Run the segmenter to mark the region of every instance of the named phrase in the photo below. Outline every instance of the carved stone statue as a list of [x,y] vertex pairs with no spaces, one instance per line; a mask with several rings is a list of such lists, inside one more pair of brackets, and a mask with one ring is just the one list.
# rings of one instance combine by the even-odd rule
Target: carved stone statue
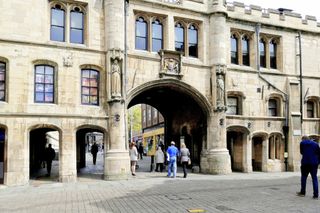
[[217,106],[218,108],[226,106],[225,105],[225,88],[224,79],[222,74],[218,74],[220,75],[217,75],[217,100],[216,98],[217,102]]
[[111,69],[111,95],[113,98],[117,98],[121,97],[121,70],[118,61],[118,59],[115,59],[112,64]]
[[165,69],[168,71],[166,72],[177,74],[179,73],[179,70],[177,61],[172,58],[168,58],[170,59],[165,59]]

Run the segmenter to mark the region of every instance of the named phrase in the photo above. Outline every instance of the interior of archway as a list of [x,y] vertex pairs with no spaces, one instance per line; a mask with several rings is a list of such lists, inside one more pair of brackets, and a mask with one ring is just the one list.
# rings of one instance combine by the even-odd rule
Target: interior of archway
[[[58,181],[59,175],[59,143],[60,137],[59,132],[54,129],[50,128],[38,128],[40,129],[31,130],[29,140],[30,140],[29,149],[30,159],[29,157],[30,178],[38,180],[51,180]],[[48,158],[54,157],[52,161],[51,170],[50,175],[48,172]],[[47,152],[50,143],[54,151],[54,156],[49,157],[48,150]]]
[[[103,177],[104,167],[104,134],[100,130],[93,128],[83,128],[78,130],[76,134],[77,154],[76,153],[77,161],[77,168],[78,176],[83,177],[96,179],[100,179]],[[94,163],[94,155],[97,157]],[[96,146],[96,148],[92,147]],[[93,151],[96,150],[97,152]]]
[[180,143],[184,141],[191,154],[191,160],[193,165],[200,165],[200,156],[202,148],[202,144],[206,137],[206,131],[207,119],[203,109],[190,93],[188,93],[177,86],[158,86],[142,92],[134,97],[127,106],[129,108],[137,104],[147,104],[157,109],[161,113],[164,118],[164,150],[169,146],[171,141],[175,141],[177,147],[180,148]]

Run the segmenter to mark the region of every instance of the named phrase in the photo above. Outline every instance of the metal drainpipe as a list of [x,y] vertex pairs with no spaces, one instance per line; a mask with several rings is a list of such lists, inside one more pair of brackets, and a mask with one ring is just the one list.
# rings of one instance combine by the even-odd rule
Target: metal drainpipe
[[303,116],[303,96],[302,91],[303,87],[302,72],[302,58],[301,41],[301,33],[299,30],[298,34],[299,48],[299,61],[300,77],[300,105],[301,121],[300,119],[301,125],[301,130],[302,132]]
[[285,165],[285,171],[288,171],[288,135],[289,127],[288,123],[289,113],[289,99],[287,94],[278,88],[261,75],[260,70],[260,50],[259,46],[260,36],[260,24],[259,22],[256,26],[255,30],[257,41],[257,51],[256,66],[258,71],[258,75],[260,79],[261,79],[267,83],[275,89],[281,93],[285,96],[285,124],[283,127],[283,131],[285,139],[284,161]]

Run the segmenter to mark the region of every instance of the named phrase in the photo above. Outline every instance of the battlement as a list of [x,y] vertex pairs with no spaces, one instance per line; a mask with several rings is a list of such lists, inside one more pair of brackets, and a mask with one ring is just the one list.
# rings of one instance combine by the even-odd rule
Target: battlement
[[246,21],[254,22],[276,26],[287,28],[290,28],[298,30],[315,32],[320,33],[320,24],[317,20],[315,16],[307,15],[303,18],[301,14],[293,12],[290,10],[282,8],[277,9],[265,8],[255,5],[245,5],[243,2],[227,2],[227,11],[229,17]]

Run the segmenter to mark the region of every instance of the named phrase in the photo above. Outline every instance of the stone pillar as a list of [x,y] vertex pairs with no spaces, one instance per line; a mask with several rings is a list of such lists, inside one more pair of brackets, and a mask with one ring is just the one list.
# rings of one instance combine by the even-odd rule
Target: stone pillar
[[211,98],[213,110],[207,119],[207,148],[206,153],[203,153],[203,158],[201,161],[201,168],[202,172],[214,174],[224,174],[231,173],[231,165],[230,156],[226,146],[226,118],[225,114],[226,108],[226,90],[225,86],[226,78],[226,73],[227,41],[228,29],[227,29],[225,8],[222,0],[213,1],[211,10],[212,12],[210,19],[210,55],[209,62],[212,66],[211,73],[211,86],[212,84]]
[[169,33],[163,34],[168,37],[165,40],[165,42],[168,43],[164,45],[165,49],[172,50],[174,51],[175,49],[175,26],[174,19],[173,15],[169,15],[166,20],[167,20],[166,27],[167,25],[167,32]]
[[244,148],[243,155],[243,172],[252,172],[252,142],[250,136],[246,134],[244,134],[243,145],[243,150]]
[[74,133],[72,128],[63,128],[63,132],[59,134],[59,181],[62,182],[74,182],[77,180],[76,155],[76,134]]
[[126,88],[125,87],[125,68],[124,51],[125,39],[124,18],[127,18],[124,11],[125,5],[124,0],[104,0],[105,19],[106,49],[106,63],[107,81],[106,85],[108,104],[108,138],[107,142],[110,149],[106,150],[105,157],[104,178],[107,180],[127,179],[130,169],[130,163],[128,151],[126,148],[126,121],[125,114],[126,110],[125,95]]
[[269,152],[268,154],[269,148],[269,142],[268,137],[263,137],[262,148],[262,171],[264,172],[268,172],[268,164]]

